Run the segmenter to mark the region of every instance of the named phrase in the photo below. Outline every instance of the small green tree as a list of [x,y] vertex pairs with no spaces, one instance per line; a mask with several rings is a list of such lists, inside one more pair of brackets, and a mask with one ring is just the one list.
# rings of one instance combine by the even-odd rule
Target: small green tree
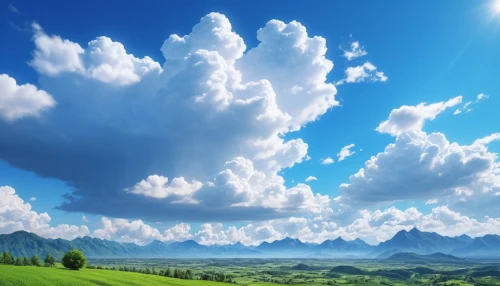
[[15,261],[14,265],[19,266],[23,266],[23,260],[19,257],[17,257]]
[[31,257],[31,261],[32,265],[39,267],[42,266],[42,262],[38,256],[35,255]]
[[72,270],[77,270],[86,266],[87,262],[87,260],[82,252],[76,249],[70,251],[63,256],[62,261],[61,261],[63,266]]
[[13,256],[8,251],[4,251],[2,255],[1,255],[3,258],[3,263],[8,264],[14,264],[15,260]]
[[24,256],[23,261],[23,265],[26,266],[30,266],[31,264],[31,260],[26,256]]
[[47,267],[51,267],[55,266],[55,261],[54,257],[50,254],[47,254],[44,260],[45,265],[43,265]]
[[170,268],[167,268],[164,274],[164,276],[169,277],[173,276],[172,275],[171,270]]

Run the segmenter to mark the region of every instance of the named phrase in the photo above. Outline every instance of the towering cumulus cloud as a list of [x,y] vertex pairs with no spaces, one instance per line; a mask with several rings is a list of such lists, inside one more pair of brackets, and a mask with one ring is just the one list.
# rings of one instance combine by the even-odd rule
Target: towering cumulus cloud
[[[16,126],[0,122],[0,133],[7,135],[0,145],[0,158],[15,167],[31,170],[41,176],[57,178],[68,183],[74,190],[58,208],[67,211],[78,211],[115,217],[136,218],[158,221],[178,220],[257,219],[280,217],[303,212],[321,212],[329,203],[329,197],[313,193],[309,186],[301,184],[287,188],[278,172],[306,159],[308,146],[301,138],[285,140],[282,135],[296,130],[316,119],[338,103],[335,99],[336,87],[325,81],[334,64],[325,57],[327,40],[318,36],[311,37],[304,26],[294,21],[287,23],[272,19],[256,33],[260,44],[245,53],[246,46],[242,38],[233,30],[230,22],[223,14],[211,13],[202,18],[187,36],[170,35],[160,48],[165,59],[163,66],[150,57],[130,54],[122,44],[104,36],[91,40],[86,46],[46,32],[37,24],[33,24],[35,49],[30,65],[40,73],[40,84],[58,103],[42,126],[37,121],[21,122]],[[29,150],[30,157],[22,156]],[[30,146],[19,142],[31,142]]]

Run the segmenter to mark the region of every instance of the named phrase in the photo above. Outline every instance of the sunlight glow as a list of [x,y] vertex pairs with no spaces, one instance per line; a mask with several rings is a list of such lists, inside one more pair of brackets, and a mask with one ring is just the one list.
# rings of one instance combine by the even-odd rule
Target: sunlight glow
[[500,0],[494,0],[492,4],[492,9],[494,14],[497,15],[499,12],[500,14]]

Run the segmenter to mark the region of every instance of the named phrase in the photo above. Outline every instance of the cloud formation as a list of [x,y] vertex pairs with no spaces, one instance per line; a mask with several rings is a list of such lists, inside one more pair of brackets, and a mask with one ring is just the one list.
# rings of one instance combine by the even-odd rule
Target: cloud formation
[[72,239],[90,234],[88,227],[84,225],[78,226],[74,225],[62,224],[52,227],[49,225],[51,218],[46,212],[38,213],[32,210],[30,204],[25,202],[18,196],[13,188],[9,186],[0,186],[0,197],[2,198],[0,201],[0,234],[6,234],[21,230],[32,232],[47,238],[59,238]]
[[79,44],[54,35],[49,37],[36,22],[32,26],[34,30],[34,35],[33,39],[36,46],[33,59],[30,63],[39,73],[51,76],[56,76],[62,73],[77,73],[90,78],[106,83],[121,86],[133,84],[139,82],[143,76],[149,73],[161,73],[162,71],[160,64],[154,61],[149,57],[137,58],[132,55],[127,53],[123,45],[118,42],[113,42],[110,38],[103,36],[97,38],[89,42],[87,49],[83,49]]
[[322,165],[329,165],[334,163],[334,160],[330,157],[329,157],[322,159],[321,162]]
[[305,180],[305,182],[314,181],[318,180],[316,177],[312,176],[308,176]]
[[362,65],[352,67],[348,67],[345,71],[346,78],[337,82],[336,85],[340,85],[346,83],[372,82],[384,82],[388,80],[388,78],[382,71],[378,71],[376,66],[371,63],[367,61]]
[[427,200],[450,196],[463,196],[467,197],[477,192],[491,188],[491,177],[496,167],[497,154],[488,152],[486,146],[474,144],[469,146],[449,142],[442,133],[435,133],[427,134],[421,131],[412,131],[398,135],[394,143],[387,146],[384,151],[373,157],[365,163],[365,167],[349,178],[349,183],[340,185],[341,202],[351,205],[359,204],[364,205],[403,200]]
[[470,101],[466,102],[463,106],[456,109],[453,114],[456,115],[460,114],[464,111],[466,113],[470,112],[473,110],[472,106],[485,99],[488,99],[489,97],[488,95],[481,93],[479,95],[478,93],[477,99],[474,101]]
[[0,74],[0,120],[11,122],[27,117],[39,117],[42,113],[56,105],[56,102],[50,94],[43,90],[38,89],[36,86],[30,84],[18,85],[15,79],[5,74]]
[[[354,220],[346,223],[334,218],[332,209],[325,208],[314,217],[292,217],[254,222],[238,227],[230,224],[214,223],[203,223],[197,230],[187,223],[178,223],[168,228],[161,230],[146,223],[142,220],[131,220],[116,218],[101,217],[100,226],[92,231],[85,226],[65,225],[49,226],[50,216],[46,213],[37,213],[15,193],[13,188],[6,186],[0,188],[0,194],[4,200],[0,201],[0,233],[10,233],[17,230],[26,230],[47,238],[56,238],[73,239],[77,237],[88,236],[122,242],[131,242],[141,245],[145,245],[155,240],[167,242],[180,241],[191,239],[205,245],[220,244],[230,244],[241,242],[246,245],[257,245],[264,241],[268,242],[287,237],[298,238],[306,242],[318,243],[328,239],[334,239],[340,236],[348,240],[359,238],[373,244],[389,239],[397,232],[403,229],[409,230],[415,226],[424,231],[434,231],[443,235],[454,236],[465,233],[473,237],[488,234],[500,234],[500,219],[485,217],[481,219],[474,219],[451,209],[447,206],[435,206],[429,214],[423,214],[415,208],[400,210],[394,207],[378,210],[372,210],[362,209],[356,212]],[[81,221],[88,222],[84,215]]]
[[[146,220],[177,220],[258,219],[287,216],[291,213],[321,209],[329,197],[314,194],[308,186],[300,184],[287,189],[277,172],[306,160],[308,145],[302,139],[284,140],[283,135],[296,130],[319,117],[338,103],[335,99],[336,87],[326,79],[334,64],[324,56],[327,50],[325,38],[309,36],[305,27],[296,21],[286,23],[276,20],[270,21],[256,33],[260,44],[246,52],[243,39],[233,31],[229,21],[223,14],[211,13],[201,19],[187,36],[171,35],[160,47],[166,61],[162,66],[148,57],[137,57],[127,52],[122,44],[103,36],[89,42],[86,48],[70,40],[45,33],[39,25],[33,24],[35,48],[31,64],[40,74],[40,84],[59,103],[44,120],[44,125],[34,122],[23,122],[15,126],[0,123],[0,132],[9,139],[0,142],[0,158],[15,167],[33,171],[39,176],[56,178],[70,184],[74,190],[59,207],[61,210],[127,218],[142,218]],[[277,204],[259,204],[260,200]],[[24,156],[29,150],[31,157]],[[29,148],[34,144],[40,148]]]
[[345,146],[337,153],[338,161],[340,162],[344,160],[348,157],[351,156],[356,153],[355,151],[351,150],[349,150],[355,146],[354,144],[350,144],[346,146]]
[[362,47],[358,41],[353,41],[350,46],[350,50],[343,50],[344,54],[344,58],[345,56],[349,62],[350,61],[356,58],[361,57],[367,55],[367,54],[366,50]]
[[476,139],[473,144],[476,145],[487,145],[494,141],[499,140],[500,140],[500,132],[495,132],[497,133],[494,133],[482,138]]
[[397,136],[405,132],[420,130],[422,130],[424,123],[428,120],[434,120],[437,115],[449,108],[457,105],[462,102],[462,96],[457,96],[446,101],[429,104],[421,103],[415,106],[410,106],[404,105],[399,108],[392,110],[387,120],[379,124],[376,130],[381,133],[387,133],[393,136]]

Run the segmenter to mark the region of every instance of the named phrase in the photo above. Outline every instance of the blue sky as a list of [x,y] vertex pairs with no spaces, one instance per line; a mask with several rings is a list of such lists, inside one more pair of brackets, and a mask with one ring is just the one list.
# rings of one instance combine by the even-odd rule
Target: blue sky
[[[11,186],[1,194],[25,214],[9,225],[15,207],[0,209],[0,233],[23,229],[45,236],[70,238],[85,235],[144,244],[154,239],[168,241],[192,238],[203,243],[231,243],[240,240],[248,244],[290,236],[309,241],[334,237],[361,238],[374,243],[403,228],[418,227],[451,235],[458,234],[457,225],[468,225],[463,231],[474,236],[488,231],[500,232],[500,219],[492,206],[500,193],[500,167],[495,154],[500,151],[499,137],[500,105],[497,67],[500,60],[500,16],[495,1],[314,1],[239,1],[183,1],[182,5],[158,0],[144,4],[115,1],[60,2],[10,1],[0,6],[0,36],[6,40],[0,48],[0,88],[5,88],[0,97],[0,186]],[[384,151],[371,174],[358,181],[351,179],[370,158]],[[355,153],[339,162],[337,154],[349,143]],[[356,45],[362,53],[350,60],[344,54]],[[432,132],[440,132],[447,143],[433,137]],[[336,162],[327,165],[320,162],[329,156]],[[390,129],[375,129],[385,120]],[[435,156],[433,162],[425,165],[424,157]],[[192,34],[183,41],[169,35],[181,36]],[[37,86],[35,90],[22,87],[26,84]],[[198,33],[191,29],[200,22]],[[475,141],[490,135],[491,140]],[[311,175],[318,180],[305,181]]]

